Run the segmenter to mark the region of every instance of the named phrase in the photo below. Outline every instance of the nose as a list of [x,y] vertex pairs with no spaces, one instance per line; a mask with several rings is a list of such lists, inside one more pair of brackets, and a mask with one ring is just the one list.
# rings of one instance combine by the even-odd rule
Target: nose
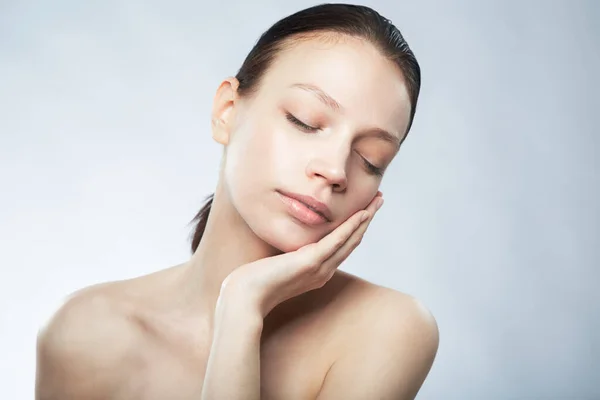
[[328,156],[314,157],[308,162],[306,169],[307,176],[310,178],[314,178],[325,179],[328,184],[332,186],[334,192],[341,192],[345,190],[347,186],[347,179],[345,167],[346,158],[339,154],[335,157]]

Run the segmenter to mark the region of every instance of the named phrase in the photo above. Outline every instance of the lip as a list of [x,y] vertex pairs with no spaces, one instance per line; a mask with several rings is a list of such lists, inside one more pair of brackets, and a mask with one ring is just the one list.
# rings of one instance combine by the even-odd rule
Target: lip
[[328,222],[332,222],[332,217],[331,212],[327,205],[319,201],[313,197],[296,193],[281,191],[277,191],[282,195],[298,201],[303,204],[308,208],[318,214],[322,217]]

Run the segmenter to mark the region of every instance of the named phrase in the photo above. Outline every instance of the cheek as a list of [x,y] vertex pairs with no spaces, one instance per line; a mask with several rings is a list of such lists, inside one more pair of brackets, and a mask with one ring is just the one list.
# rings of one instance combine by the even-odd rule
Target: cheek
[[372,182],[373,180],[366,181],[360,185],[354,185],[351,192],[347,193],[347,213],[346,218],[350,217],[360,210],[364,210],[370,203],[373,199],[377,192],[379,187],[379,183]]
[[253,197],[259,193],[264,193],[278,188],[282,182],[294,175],[294,168],[298,169],[296,157],[302,153],[297,151],[297,146],[291,142],[289,132],[285,132],[283,128],[273,123],[250,123],[238,127],[227,149],[227,153],[224,172],[226,181],[232,195],[238,198],[245,197]]
[[261,138],[252,131],[246,128],[242,128],[237,130],[227,149],[224,170],[225,180],[233,200],[246,200],[241,197],[251,196],[252,190],[257,188],[257,183],[265,178],[264,173],[264,158],[259,156],[260,152],[258,150],[260,146]]
[[274,247],[286,252],[295,250],[324,236],[326,232],[302,228],[295,223],[284,211],[274,190],[282,188],[294,189],[305,187],[303,156],[306,157],[306,149],[296,135],[283,127],[272,124],[239,129],[227,149],[227,157],[224,167],[225,184],[232,205],[257,236]]
[[279,184],[283,183],[287,186],[299,183],[293,181],[302,179],[304,171],[303,159],[306,155],[306,149],[302,147],[302,144],[300,140],[283,127],[277,125],[272,133],[269,149],[266,149],[264,157],[268,160],[273,171],[278,180]]

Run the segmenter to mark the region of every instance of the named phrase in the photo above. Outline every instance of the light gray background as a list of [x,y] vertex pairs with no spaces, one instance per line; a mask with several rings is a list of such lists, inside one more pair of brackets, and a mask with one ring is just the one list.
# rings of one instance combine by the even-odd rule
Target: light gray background
[[[374,282],[413,294],[424,302],[436,316],[442,334],[438,357],[418,399],[600,399],[600,297],[595,289],[599,284],[600,244],[598,95],[600,63],[600,4],[592,1],[471,1],[394,1],[365,1],[399,26],[422,65],[423,87],[414,127],[383,183],[386,202],[362,244],[342,268]],[[187,224],[215,185],[221,148],[209,138],[209,114],[213,95],[221,79],[235,73],[258,36],[280,17],[317,3],[306,1],[233,1],[210,3],[195,1],[16,2],[0,1],[0,330],[0,396],[4,399],[32,399],[35,365],[35,331],[66,294],[89,284],[141,275],[181,262],[189,257]]]

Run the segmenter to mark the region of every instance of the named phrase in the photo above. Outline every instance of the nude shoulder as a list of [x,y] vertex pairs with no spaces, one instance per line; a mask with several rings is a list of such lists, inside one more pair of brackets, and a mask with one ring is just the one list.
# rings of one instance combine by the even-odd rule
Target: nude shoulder
[[136,358],[133,350],[139,337],[134,324],[128,320],[123,309],[110,294],[110,283],[83,289],[70,296],[38,333],[37,349],[36,399],[103,398],[113,394],[118,390],[121,371],[135,363]]
[[396,398],[411,399],[415,397],[427,375],[437,354],[439,335],[437,324],[431,312],[415,297],[392,289],[369,283],[359,278],[346,275],[342,278],[353,283],[346,286],[351,289],[344,297],[342,314],[352,316],[345,320],[341,329],[337,329],[337,338],[344,343],[324,377],[318,398]]
[[439,339],[439,333],[437,323],[431,311],[418,299],[411,295],[391,288],[380,286],[348,273],[342,271],[337,278],[347,282],[348,292],[344,297],[345,308],[351,319],[354,334],[347,336],[350,340],[349,345],[354,346],[359,345],[360,341],[372,339],[383,334],[396,334],[399,340],[405,339],[409,342],[411,337],[419,337],[422,341],[422,345],[430,348],[432,352],[436,352]]

